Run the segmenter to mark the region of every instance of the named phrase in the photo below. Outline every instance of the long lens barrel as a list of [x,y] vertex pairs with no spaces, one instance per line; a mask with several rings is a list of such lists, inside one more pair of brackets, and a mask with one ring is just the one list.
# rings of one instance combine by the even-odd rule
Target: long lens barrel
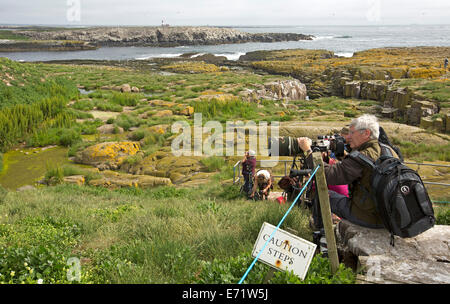
[[294,156],[302,153],[302,151],[298,145],[298,142],[296,138],[287,136],[285,137],[269,137],[268,146],[269,151],[269,155],[272,156],[276,155],[278,152],[278,156]]
[[311,173],[312,170],[311,169],[307,169],[297,170],[292,169],[290,172],[290,177],[301,176],[305,176]]

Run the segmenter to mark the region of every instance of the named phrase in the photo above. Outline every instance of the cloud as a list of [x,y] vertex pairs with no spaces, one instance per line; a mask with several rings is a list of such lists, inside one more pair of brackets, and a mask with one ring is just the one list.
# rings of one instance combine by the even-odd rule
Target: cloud
[[[219,25],[259,25],[278,24],[283,25],[316,24],[370,24],[374,22],[404,24],[421,22],[426,23],[448,23],[448,17],[450,13],[450,3],[446,0],[425,1],[421,0],[320,0],[313,1],[309,0],[194,0],[168,0],[164,2],[152,0],[70,0],[81,2],[80,24],[157,25],[163,20],[173,25],[200,25],[204,24]],[[69,8],[67,0],[38,0],[34,1],[22,0],[0,0],[0,23],[45,24],[61,24],[70,23],[67,19],[67,12]]]

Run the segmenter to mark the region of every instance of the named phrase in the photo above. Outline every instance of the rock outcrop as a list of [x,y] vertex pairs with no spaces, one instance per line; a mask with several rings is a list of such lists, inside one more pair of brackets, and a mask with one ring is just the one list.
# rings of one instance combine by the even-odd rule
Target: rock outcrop
[[240,94],[243,98],[249,101],[257,101],[262,99],[271,100],[282,100],[288,102],[294,100],[305,100],[307,95],[306,85],[296,79],[290,80],[281,80],[273,82],[262,84],[264,85],[257,85],[257,89],[247,89]]
[[136,154],[140,149],[140,144],[137,142],[104,142],[88,147],[82,151],[77,153],[75,157],[75,162],[78,163],[89,165],[96,167],[101,170],[115,170],[120,168],[120,167],[127,158]]
[[198,182],[207,181],[211,175],[215,174],[215,172],[208,172],[204,165],[201,162],[202,157],[188,156],[181,156],[177,157],[168,151],[160,150],[146,157],[141,161],[135,164],[124,164],[121,168],[121,170],[132,174],[143,175],[148,175],[158,177],[170,178],[171,182],[175,184],[185,183],[191,181],[196,181]]
[[258,42],[292,41],[305,40],[311,40],[315,36],[291,33],[259,33],[255,34],[243,32],[229,28],[199,27],[180,27],[100,27],[83,29],[69,30],[39,31],[18,31],[17,33],[31,38],[37,40],[73,40],[87,42],[101,46],[170,46],[185,45],[203,45],[233,43]]
[[434,284],[450,284],[450,226],[444,225],[437,225],[414,238],[403,238],[395,237],[395,246],[390,246],[390,233],[384,229],[371,229],[351,224],[344,220],[336,226],[337,243],[340,254],[346,263],[357,262],[358,269],[365,274],[359,277],[362,283],[373,283]]
[[166,185],[170,185],[172,184],[169,178],[149,176],[147,175],[137,175],[129,174],[107,170],[102,172],[102,177],[98,179],[90,180],[88,184],[94,186],[99,186],[111,189],[115,189],[124,187],[149,188],[157,186]]
[[27,41],[5,40],[0,41],[0,52],[20,52],[43,51],[69,51],[88,50],[92,50],[98,48],[86,41],[56,41],[52,40],[38,41]]

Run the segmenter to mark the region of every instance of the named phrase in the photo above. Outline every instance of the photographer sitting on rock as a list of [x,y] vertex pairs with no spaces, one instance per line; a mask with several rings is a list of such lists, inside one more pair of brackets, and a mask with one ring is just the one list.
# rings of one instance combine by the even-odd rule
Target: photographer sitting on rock
[[[337,185],[348,184],[350,189],[350,198],[329,190],[331,212],[344,219],[358,225],[370,228],[384,228],[383,223],[381,218],[376,209],[375,203],[372,198],[369,192],[370,186],[371,170],[365,167],[349,157],[345,157],[342,161],[331,165],[324,163],[324,168],[326,179],[328,185]],[[381,154],[381,149],[378,142],[379,132],[379,125],[376,116],[366,114],[356,118],[351,122],[347,139],[352,150],[357,150],[366,156],[374,160],[378,159]],[[298,139],[298,145],[305,153],[309,153],[307,158],[307,162],[311,168],[313,163],[311,149],[311,139],[304,137]],[[313,215],[314,225],[317,230],[321,229],[323,225],[318,203],[313,204]],[[394,157],[398,157],[394,150],[390,149]]]

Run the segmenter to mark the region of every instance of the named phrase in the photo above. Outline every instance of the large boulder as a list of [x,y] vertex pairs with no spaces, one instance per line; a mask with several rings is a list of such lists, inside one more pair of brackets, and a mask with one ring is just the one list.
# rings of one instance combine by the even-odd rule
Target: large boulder
[[242,96],[249,101],[257,101],[262,99],[277,100],[283,100],[287,102],[294,100],[305,100],[307,95],[307,90],[305,85],[296,79],[290,80],[280,80],[272,82],[266,83],[263,85],[256,85],[257,88],[253,90],[248,89],[240,93]]
[[444,225],[436,225],[432,228],[413,238],[403,238],[395,237],[395,246],[390,246],[390,233],[384,229],[370,229],[355,225],[343,219],[336,227],[336,239],[340,255],[344,257],[344,262],[349,263],[349,261],[357,262],[358,270],[365,274],[359,277],[362,283],[399,283],[450,284],[450,253],[448,241],[450,240],[450,226]]
[[200,162],[203,157],[197,156],[174,156],[170,151],[158,151],[150,155],[149,155],[139,162],[134,164],[124,164],[120,169],[132,174],[138,174],[169,178],[175,184],[181,183],[195,179],[207,179],[206,175],[198,175],[199,173],[206,172],[207,168]]
[[130,156],[134,155],[140,151],[140,144],[137,142],[132,142],[127,141],[123,142],[105,142],[94,145],[88,147],[82,151],[77,153],[75,157],[75,162],[78,163],[95,166],[101,170],[105,170],[109,169],[112,170],[119,169],[123,162]]
[[124,85],[120,86],[120,90],[121,92],[125,92],[128,93],[132,91],[131,86],[128,84],[122,84]]
[[118,133],[120,134],[124,133],[124,129],[120,127],[117,127],[112,124],[106,124],[97,128],[98,133],[101,134],[114,134]]

